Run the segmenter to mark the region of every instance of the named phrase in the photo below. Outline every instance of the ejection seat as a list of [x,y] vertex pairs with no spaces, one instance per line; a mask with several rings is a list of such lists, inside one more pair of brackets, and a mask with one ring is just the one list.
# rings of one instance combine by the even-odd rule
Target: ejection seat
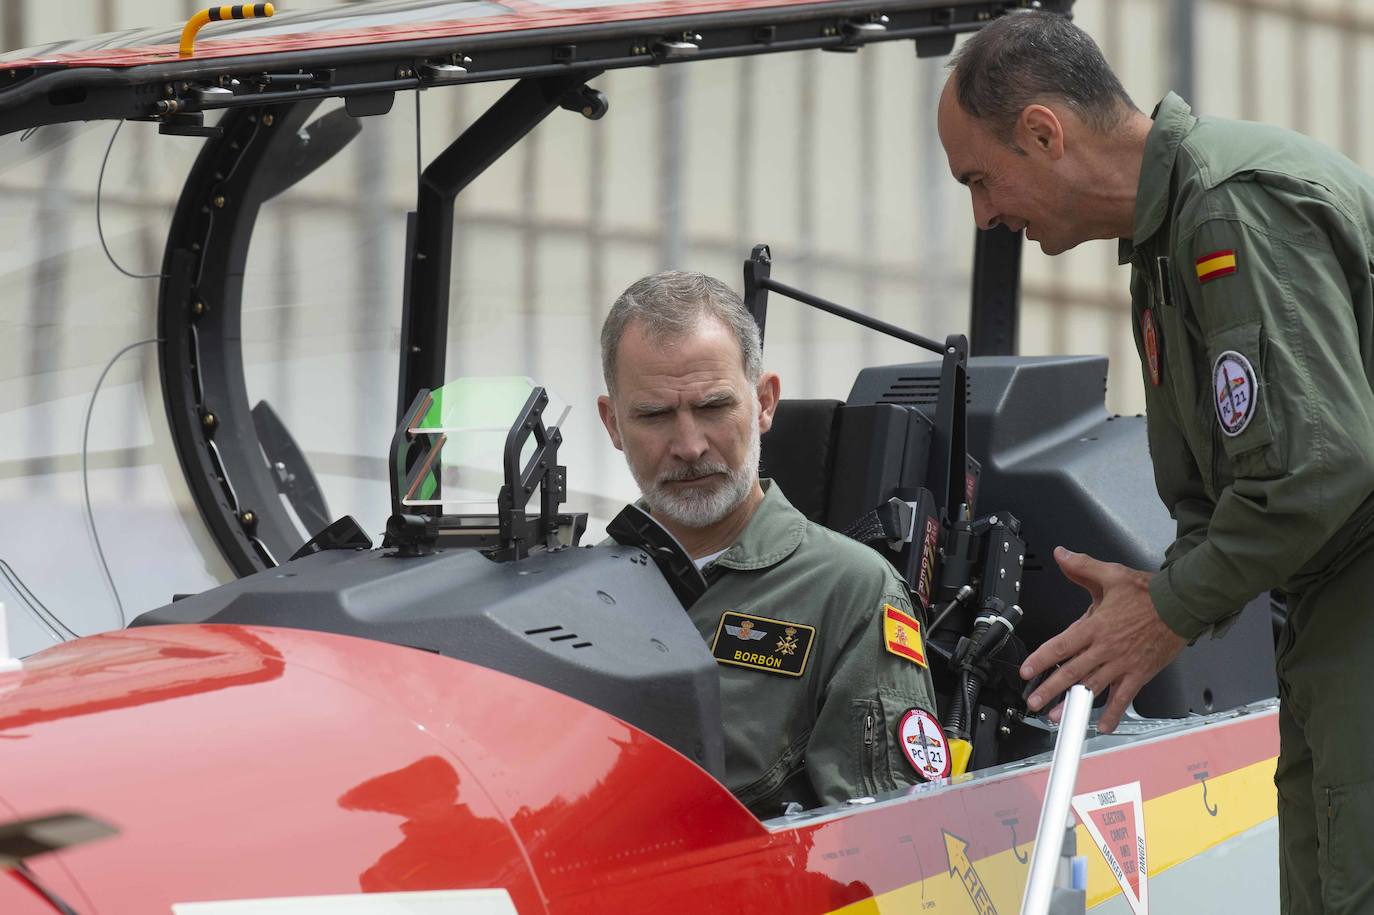
[[883,403],[849,406],[838,400],[784,400],[779,403],[772,427],[761,443],[761,475],[776,481],[790,502],[810,520],[839,531],[893,497],[899,489],[925,485],[932,427],[928,417],[909,406]]
[[[1060,574],[1050,554],[1057,544],[1138,568],[1157,568],[1173,535],[1173,524],[1154,491],[1142,417],[1109,416],[1104,404],[1107,362],[1104,357],[977,357],[969,360],[967,429],[969,455],[979,462],[974,517],[997,511],[1010,512],[1020,520],[1027,549],[1021,602],[1026,614],[1016,633],[1031,650],[1062,630],[1087,608],[1088,596]],[[812,520],[839,531],[893,497],[928,483],[933,422],[940,385],[940,362],[868,368],[860,373],[847,400],[783,400],[761,447],[761,474],[776,481],[792,504]],[[1267,600],[1259,600],[1233,623],[1225,640],[1201,639],[1143,689],[1134,703],[1137,711],[1146,717],[1171,718],[1223,710],[1277,695]],[[891,559],[886,542],[873,545]]]

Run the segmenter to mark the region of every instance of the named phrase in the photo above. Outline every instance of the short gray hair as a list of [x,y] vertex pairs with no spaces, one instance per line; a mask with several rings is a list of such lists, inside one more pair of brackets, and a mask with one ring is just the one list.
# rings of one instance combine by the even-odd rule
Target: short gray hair
[[1092,38],[1062,15],[1043,11],[1019,11],[1006,14],[971,36],[949,60],[958,101],[965,112],[982,121],[999,140],[1015,148],[1012,138],[1016,121],[1027,106],[1053,99],[1064,103],[1097,132],[1106,134],[1121,124],[1127,113],[1138,110]]
[[740,348],[744,373],[751,384],[757,384],[762,374],[762,346],[758,326],[737,293],[720,280],[700,273],[680,271],[668,271],[642,278],[626,289],[614,303],[600,331],[603,374],[608,392],[614,393],[619,343],[627,327],[634,321],[641,322],[646,336],[655,340],[669,340],[681,337],[692,331],[703,318],[711,317],[720,321],[733,332]]

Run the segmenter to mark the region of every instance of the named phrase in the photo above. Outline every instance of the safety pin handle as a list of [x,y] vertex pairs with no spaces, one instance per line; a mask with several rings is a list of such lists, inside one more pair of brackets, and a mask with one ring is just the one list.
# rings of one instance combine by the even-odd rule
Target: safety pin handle
[[196,13],[187,23],[182,32],[179,49],[179,57],[186,58],[193,56],[195,39],[200,29],[210,22],[217,21],[261,18],[274,16],[275,11],[273,3],[263,3],[228,5],[209,8]]

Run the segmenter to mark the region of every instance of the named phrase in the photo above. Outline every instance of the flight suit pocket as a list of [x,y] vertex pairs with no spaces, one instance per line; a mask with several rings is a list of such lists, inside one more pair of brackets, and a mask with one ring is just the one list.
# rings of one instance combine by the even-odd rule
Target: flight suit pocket
[[853,701],[851,717],[853,735],[851,745],[857,747],[859,786],[864,794],[875,794],[891,788],[881,787],[880,776],[885,770],[885,748],[881,743],[883,718],[881,703],[872,699],[858,699]]
[[1370,862],[1374,860],[1374,837],[1367,826],[1374,818],[1374,782],[1364,782],[1317,790],[1319,800],[1325,802],[1325,810],[1318,810],[1321,889],[1323,904],[1328,912],[1368,911],[1374,903],[1374,878],[1370,872]]
[[1208,337],[1209,386],[1205,395],[1209,398],[1211,420],[1225,454],[1231,461],[1236,475],[1256,475],[1265,470],[1274,470],[1271,452],[1275,438],[1272,418],[1266,402],[1265,349],[1260,322],[1249,322],[1215,331]]
[[779,815],[788,800],[798,800],[805,808],[817,805],[807,782],[804,753],[812,734],[808,731],[794,740],[766,770],[754,780],[741,787],[731,789],[737,798],[759,816],[765,818]]

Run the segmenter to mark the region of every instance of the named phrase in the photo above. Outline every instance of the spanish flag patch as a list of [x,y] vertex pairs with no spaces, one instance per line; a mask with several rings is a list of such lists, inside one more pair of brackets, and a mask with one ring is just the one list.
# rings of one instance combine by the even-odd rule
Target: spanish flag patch
[[1235,274],[1237,270],[1237,258],[1234,249],[1227,249],[1213,252],[1198,258],[1196,262],[1196,269],[1198,280],[1204,283],[1220,277]]
[[883,604],[884,618],[883,622],[885,647],[887,651],[923,667],[927,666],[920,630],[921,626],[919,621],[889,604]]

